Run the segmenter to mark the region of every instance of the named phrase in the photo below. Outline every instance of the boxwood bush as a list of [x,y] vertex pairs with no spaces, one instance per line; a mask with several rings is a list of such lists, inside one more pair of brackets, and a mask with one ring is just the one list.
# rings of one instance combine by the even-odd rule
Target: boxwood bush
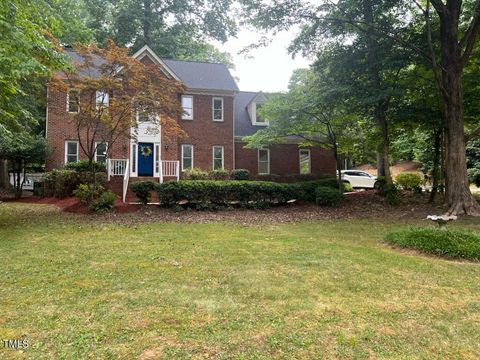
[[149,181],[146,181],[142,182],[136,182],[130,185],[130,188],[132,191],[140,201],[143,204],[147,204],[150,202],[151,198],[151,192],[155,190],[156,183]]
[[330,187],[322,186],[318,186],[315,190],[316,203],[320,206],[325,206],[334,207],[340,205],[344,198],[343,192],[341,190]]
[[249,170],[245,169],[234,169],[233,171],[232,169],[231,176],[232,180],[250,180],[250,174]]
[[264,204],[285,203],[289,200],[297,198],[297,194],[292,187],[286,184],[282,184],[270,182],[238,181],[233,180],[227,181],[218,181],[202,180],[192,181],[187,180],[178,182],[168,182],[161,184],[157,184],[156,187],[161,203],[170,206],[177,204],[183,201],[188,202],[189,206],[195,206],[204,204],[227,205],[237,203],[241,205],[260,203]]
[[422,177],[417,173],[400,173],[395,177],[395,181],[402,189],[407,190],[416,190],[420,188],[422,184]]
[[385,241],[390,244],[404,248],[414,249],[427,254],[431,254],[448,258],[468,259],[469,260],[480,261],[480,235],[471,232],[456,230],[449,230],[436,228],[412,227],[413,228],[399,230],[389,233],[385,237]]
[[49,197],[65,198],[73,195],[73,191],[81,184],[89,184],[93,183],[95,178],[97,185],[104,187],[106,186],[107,177],[105,173],[78,172],[73,170],[52,170],[44,175],[44,196]]
[[80,160],[80,161],[68,163],[63,166],[63,169],[68,170],[73,170],[77,172],[91,172],[93,167],[93,171],[98,172],[106,172],[106,165],[105,163],[97,162],[93,161],[91,165],[88,160]]

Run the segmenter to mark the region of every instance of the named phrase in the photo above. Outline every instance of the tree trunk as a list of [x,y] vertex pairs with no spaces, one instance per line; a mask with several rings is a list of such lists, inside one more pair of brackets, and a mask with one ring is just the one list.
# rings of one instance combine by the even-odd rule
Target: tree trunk
[[441,137],[442,131],[437,129],[434,133],[434,157],[432,173],[432,189],[429,198],[428,203],[435,203],[436,194],[438,193],[438,188],[440,173],[440,159]]
[[11,186],[8,171],[8,165],[7,160],[0,159],[0,188],[10,188]]
[[446,203],[449,208],[447,213],[451,215],[465,214],[469,215],[480,216],[480,207],[470,191],[467,174],[466,155],[466,143],[464,131],[463,96],[463,88],[462,83],[463,67],[461,59],[461,50],[458,44],[458,17],[453,13],[442,18],[440,29],[443,99],[446,134],[445,145],[446,143],[445,154]]
[[341,170],[342,172],[342,161],[339,157],[338,154],[338,149],[336,145],[333,148],[334,156],[336,163],[337,174],[337,178],[339,186],[339,190],[341,190],[341,192],[343,188],[342,175]]
[[[374,109],[373,114],[381,136],[381,141],[378,148],[377,165],[377,175],[385,177],[387,183],[392,183],[389,165],[389,141],[388,124],[386,114],[386,105],[384,99],[380,99],[373,105]],[[381,71],[378,61],[377,48],[377,39],[372,26],[368,26],[366,33],[367,63],[369,71],[370,84],[374,95],[378,95],[383,93],[380,71]],[[372,0],[363,0],[363,15],[365,23],[370,24],[374,24],[373,5]]]

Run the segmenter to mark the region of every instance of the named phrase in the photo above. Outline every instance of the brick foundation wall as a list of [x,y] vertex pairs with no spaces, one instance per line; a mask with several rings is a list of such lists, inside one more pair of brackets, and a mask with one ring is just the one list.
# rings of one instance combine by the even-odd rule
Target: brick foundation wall
[[[270,173],[279,175],[296,174],[300,174],[299,159],[299,149],[297,144],[282,144],[269,146],[270,152]],[[317,147],[310,147],[311,165],[311,174],[335,174],[336,168],[335,161],[332,150],[324,149]],[[248,169],[252,175],[258,175],[258,153],[257,149],[248,149],[244,148],[245,142],[235,142],[235,167],[238,169]]]

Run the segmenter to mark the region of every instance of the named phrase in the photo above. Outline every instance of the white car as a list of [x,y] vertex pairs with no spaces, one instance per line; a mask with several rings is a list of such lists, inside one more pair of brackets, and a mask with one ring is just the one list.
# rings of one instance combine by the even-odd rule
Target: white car
[[354,188],[377,188],[378,186],[377,177],[369,174],[367,172],[356,170],[342,170],[342,181],[350,184]]

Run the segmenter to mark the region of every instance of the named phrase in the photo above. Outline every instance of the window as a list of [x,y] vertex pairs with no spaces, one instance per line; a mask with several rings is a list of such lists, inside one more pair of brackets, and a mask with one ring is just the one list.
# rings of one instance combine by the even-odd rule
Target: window
[[191,145],[182,145],[182,171],[188,170],[193,168],[193,146]]
[[223,102],[223,98],[213,98],[212,102],[213,114],[213,121],[224,121],[224,115]]
[[311,172],[311,165],[310,150],[306,149],[300,149],[299,152],[300,173],[301,174],[310,174]]
[[70,163],[79,161],[78,160],[78,141],[66,141],[65,144],[65,163]]
[[270,172],[270,153],[269,149],[259,149],[258,152],[258,173],[261,174],[269,174]]
[[225,169],[224,168],[224,147],[222,146],[213,146],[213,170]]
[[69,89],[67,95],[67,112],[72,113],[78,113],[80,109],[79,107],[80,105],[80,95],[79,91],[74,89]]
[[103,91],[96,91],[96,104],[97,108],[107,108],[109,105],[109,95],[107,92]]
[[254,118],[254,125],[268,125],[268,121],[265,119],[260,115],[260,111],[263,106],[263,104],[261,104],[255,103],[254,106],[255,111]]
[[186,95],[182,96],[182,105],[184,112],[182,119],[188,120],[192,120],[193,118],[193,96],[184,96]]
[[105,142],[96,142],[95,144],[96,148],[95,155],[95,161],[98,162],[106,163],[107,156],[107,152],[108,144]]
[[157,173],[157,175],[160,171],[160,167],[161,163],[160,158],[160,146],[159,144],[155,144],[155,173]]

